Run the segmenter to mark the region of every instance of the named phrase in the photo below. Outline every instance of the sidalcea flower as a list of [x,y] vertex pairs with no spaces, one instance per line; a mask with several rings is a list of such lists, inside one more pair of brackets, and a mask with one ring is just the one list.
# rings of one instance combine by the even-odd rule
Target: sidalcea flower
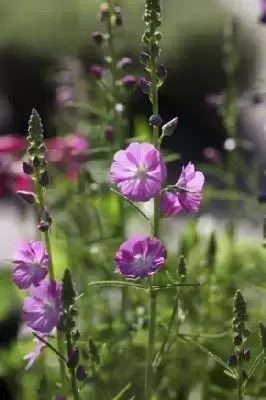
[[88,151],[88,142],[85,136],[81,134],[77,133],[62,137],[60,137],[51,139],[46,142],[48,156],[48,160],[56,166],[64,169],[69,180],[74,182],[78,177],[82,155]]
[[23,173],[22,167],[22,163],[10,155],[6,154],[0,154],[0,197],[8,196],[14,193],[18,190],[24,190],[26,191],[31,190],[31,178]]
[[175,184],[176,188],[174,193],[167,191],[162,195],[161,200],[161,209],[162,213],[169,216],[177,215],[181,211],[190,212],[194,212],[198,211],[199,206],[202,199],[202,190],[204,183],[205,178],[202,172],[195,170],[195,166],[190,162],[186,167],[182,166],[182,171],[177,183]]
[[24,299],[23,307],[24,317],[26,323],[28,327],[37,332],[46,335],[50,333],[57,326],[59,322],[61,309],[61,285],[55,281],[49,280],[43,280],[38,287],[31,286],[30,291],[30,295]]
[[266,24],[266,0],[259,0],[260,4],[260,13],[258,19],[258,21],[262,24]]
[[21,289],[27,289],[32,285],[37,286],[45,277],[48,271],[49,265],[49,257],[47,253],[44,244],[40,241],[35,242],[28,242],[20,245],[16,248],[15,253],[12,260],[13,266],[12,277],[15,284]]
[[131,143],[125,150],[121,150],[115,153],[110,172],[110,181],[115,184],[116,184],[121,193],[131,201],[147,201],[159,194],[161,189],[161,186],[166,177],[166,167],[160,153],[152,144],[144,143]]
[[116,266],[116,271],[126,278],[129,279],[135,279],[144,278],[153,275],[162,268],[167,255],[165,247],[161,244],[160,240],[154,237],[144,236],[137,236],[131,238],[123,243],[118,250],[114,259]]
[[12,135],[8,135],[4,136],[0,136],[0,154],[5,153],[9,154],[16,155],[26,150],[26,140],[21,137],[16,136]]
[[24,360],[28,361],[28,362],[25,368],[26,370],[30,369],[36,360],[42,352],[45,347],[45,343],[40,340],[36,338],[34,339],[35,345],[35,346],[32,352],[28,354],[23,357]]

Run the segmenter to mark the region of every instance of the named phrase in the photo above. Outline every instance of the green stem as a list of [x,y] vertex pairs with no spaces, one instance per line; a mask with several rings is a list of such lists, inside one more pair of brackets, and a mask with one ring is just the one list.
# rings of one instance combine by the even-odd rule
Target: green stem
[[[69,368],[70,375],[71,379],[71,387],[73,396],[73,400],[79,400],[79,393],[76,376],[75,369],[76,368]],[[66,336],[67,351],[69,358],[73,350],[73,347],[70,333],[68,332],[67,331]]]
[[[39,204],[40,217],[44,216],[45,210],[45,206],[44,191],[43,187],[39,183],[40,177],[38,171],[35,174],[35,190]],[[49,257],[49,269],[48,271],[50,279],[53,281],[55,280],[54,267],[52,254],[52,250],[49,233],[47,230],[44,234],[45,243],[47,252]],[[57,329],[57,343],[58,351],[63,357],[64,353],[64,348],[63,337]],[[63,384],[66,382],[65,364],[62,358],[58,357],[59,364],[60,368],[60,372],[61,380]]]
[[238,368],[238,400],[243,400],[243,385],[242,372],[241,363]]
[[[158,97],[157,77],[156,68],[156,58],[153,54],[151,57],[151,84],[152,82],[151,91],[151,95],[152,109],[153,115],[158,115],[159,110]],[[153,233],[155,237],[159,237],[160,229],[160,195],[158,195],[154,200],[154,222]],[[159,128],[155,126],[153,126],[153,143],[156,148],[160,148],[159,135]]]
[[145,395],[144,400],[151,400],[153,385],[153,364],[154,344],[155,340],[156,318],[156,304],[157,292],[152,290],[152,286],[150,289],[150,307],[149,324],[148,333],[149,331],[148,342],[147,357],[146,361],[145,382]]
[[[116,80],[117,72],[116,66],[117,58],[114,44],[114,40],[112,18],[113,4],[112,0],[107,0],[110,10],[109,17],[107,20],[108,46],[109,53],[110,57],[110,66],[112,81],[112,87],[113,103],[114,101],[113,107],[115,107],[115,102],[118,97],[117,92]],[[122,129],[120,129],[119,118],[117,112],[115,112],[113,121],[114,129],[115,136],[118,138],[117,143],[118,149],[123,149],[125,145],[125,138],[124,133]],[[124,241],[126,236],[125,232],[126,218],[125,207],[125,203],[124,199],[120,197],[118,200],[119,204],[119,229],[121,233],[122,239]],[[126,316],[127,307],[128,301],[128,291],[126,287],[122,287],[122,304],[121,311],[122,319],[125,320]]]
[[167,347],[169,343],[170,335],[172,330],[173,324],[177,316],[178,319],[179,298],[179,291],[178,289],[175,297],[174,306],[168,326],[166,335],[160,349],[155,358],[153,364],[154,367],[158,367],[163,357],[167,350]]

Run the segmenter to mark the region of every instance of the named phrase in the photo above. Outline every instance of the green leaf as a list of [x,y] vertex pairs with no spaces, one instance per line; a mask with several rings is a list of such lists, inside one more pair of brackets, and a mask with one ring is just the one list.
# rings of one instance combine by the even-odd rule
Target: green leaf
[[114,398],[111,399],[114,400],[120,400],[122,397],[124,393],[125,393],[131,388],[132,384],[131,383],[127,384]]
[[244,386],[246,386],[247,382],[253,375],[258,366],[259,366],[264,359],[265,358],[264,351],[264,349],[256,358],[254,361],[247,374],[247,377],[245,381]]
[[180,159],[181,157],[181,155],[177,153],[171,153],[166,155],[165,154],[164,159],[165,163],[169,163]]
[[127,287],[131,287],[136,289],[147,290],[141,285],[128,282],[116,281],[96,281],[88,284],[88,286],[115,286],[120,287],[122,286]]
[[186,342],[193,344],[206,354],[208,355],[212,358],[222,367],[226,370],[232,375],[234,375],[234,373],[229,367],[220,357],[213,353],[209,350],[203,345],[199,343],[191,338],[187,337],[183,337],[182,340],[184,340]]
[[136,128],[134,134],[135,141],[137,137],[139,141],[150,142],[152,142],[151,130],[145,118],[137,117],[135,121],[135,124]]

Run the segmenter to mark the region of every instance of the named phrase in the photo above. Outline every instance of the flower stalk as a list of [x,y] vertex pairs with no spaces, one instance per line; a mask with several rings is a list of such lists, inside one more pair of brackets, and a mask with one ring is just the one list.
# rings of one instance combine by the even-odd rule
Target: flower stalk
[[[32,175],[37,203],[39,222],[43,222],[47,225],[47,229],[44,230],[44,235],[46,248],[49,258],[49,267],[48,271],[51,281],[55,281],[54,267],[53,262],[52,249],[48,230],[52,220],[46,211],[45,202],[45,188],[48,184],[47,162],[46,157],[46,148],[44,142],[42,121],[37,111],[33,108],[29,122],[28,135],[27,137],[28,145],[29,162],[32,167]],[[58,357],[62,385],[66,381],[65,368],[65,364],[62,357]],[[58,350],[60,354],[64,355],[64,347],[61,335],[57,330],[57,340]]]

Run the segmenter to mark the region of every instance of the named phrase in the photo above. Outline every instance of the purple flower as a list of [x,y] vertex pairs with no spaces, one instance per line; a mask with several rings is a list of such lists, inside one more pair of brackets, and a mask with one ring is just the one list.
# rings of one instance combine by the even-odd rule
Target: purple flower
[[167,254],[165,248],[157,238],[146,236],[135,236],[124,242],[120,247],[116,254],[114,260],[116,263],[116,271],[126,278],[129,279],[135,279],[144,278],[153,275],[161,269],[165,261]]
[[161,201],[161,209],[164,214],[168,216],[177,215],[182,209],[186,212],[194,212],[198,211],[199,206],[202,199],[202,190],[204,183],[205,179],[203,173],[195,170],[195,166],[190,162],[186,167],[182,166],[182,171],[177,183],[176,184],[176,193],[169,192],[165,192],[162,196]]
[[135,87],[137,82],[136,78],[132,75],[127,75],[123,77],[121,81],[124,88],[127,89],[131,89]]
[[115,153],[112,165],[110,171],[110,178],[111,182],[116,184],[121,193],[131,201],[147,201],[159,194],[162,183],[166,177],[166,167],[160,153],[152,144],[144,143],[131,143],[125,150],[121,150]]
[[121,69],[127,68],[128,66],[132,65],[132,61],[133,62],[131,58],[127,57],[122,58],[117,64],[117,67]]
[[24,356],[23,359],[28,361],[28,363],[25,368],[27,370],[32,367],[32,366],[43,350],[45,346],[45,343],[36,338],[34,339],[35,345],[35,346],[32,352]]
[[258,19],[258,20],[261,24],[265,24],[266,22],[266,0],[260,0],[260,13]]
[[23,310],[26,324],[34,331],[38,332],[42,334],[49,334],[58,324],[60,316],[61,306],[61,285],[55,281],[49,280],[43,280],[38,287],[30,287],[30,295],[24,299]]
[[32,285],[37,286],[45,277],[48,271],[49,265],[49,257],[46,251],[45,246],[42,242],[39,241],[35,242],[28,242],[20,245],[16,248],[15,253],[12,260],[13,266],[12,277],[15,284],[21,289],[27,289]]

